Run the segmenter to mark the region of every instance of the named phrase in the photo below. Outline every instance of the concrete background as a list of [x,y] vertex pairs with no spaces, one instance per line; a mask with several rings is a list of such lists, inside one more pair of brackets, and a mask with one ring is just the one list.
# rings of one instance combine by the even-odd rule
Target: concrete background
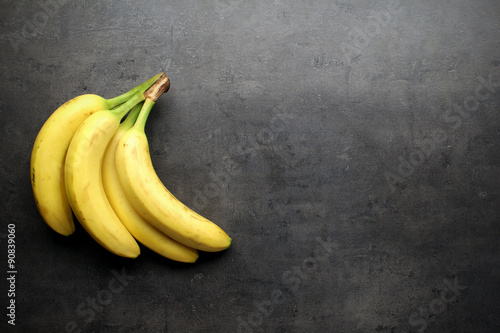
[[[0,1],[1,111],[1,199],[2,225],[0,233],[2,260],[2,331],[23,332],[445,332],[498,332],[500,328],[500,213],[500,120],[500,2],[495,0],[461,1],[223,1],[186,2],[160,1],[5,1]],[[29,157],[36,134],[53,110],[68,99],[87,92],[112,98],[164,70],[172,80],[171,90],[155,105],[147,127],[155,167],[167,187],[188,205],[224,228],[233,239],[233,247],[221,254],[203,254],[195,265],[174,264],[144,248],[137,260],[121,259],[102,250],[79,226],[73,237],[59,237],[44,224],[35,207],[29,181]],[[16,272],[15,297],[7,296],[7,224],[15,224]],[[12,297],[16,301],[16,327],[7,324],[6,307]]]

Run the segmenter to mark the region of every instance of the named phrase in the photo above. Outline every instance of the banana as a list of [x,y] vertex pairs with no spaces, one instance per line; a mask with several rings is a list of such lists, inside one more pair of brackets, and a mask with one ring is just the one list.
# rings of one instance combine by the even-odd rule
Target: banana
[[128,199],[139,214],[147,221],[162,232],[181,243],[193,248],[203,251],[212,252],[220,251],[229,248],[232,239],[217,225],[188,208],[171,193],[163,184],[155,171],[152,163],[144,127],[151,108],[155,103],[154,99],[146,98],[140,114],[133,127],[125,133],[118,143],[116,151],[116,168],[121,183]]
[[198,251],[174,240],[158,230],[145,220],[136,212],[134,208],[128,200],[120,182],[116,169],[116,163],[115,158],[117,145],[122,136],[132,127],[138,115],[142,104],[138,104],[131,112],[119,127],[109,144],[105,153],[102,166],[102,177],[104,189],[110,204],[121,221],[135,239],[153,251],[169,259],[180,262],[193,263],[198,259]]
[[133,97],[123,105],[113,110],[105,110],[99,111],[89,117],[83,122],[74,135],[68,148],[65,163],[65,186],[69,203],[75,215],[80,223],[91,236],[96,241],[107,250],[117,255],[130,258],[136,258],[140,253],[140,248],[133,237],[124,226],[113,210],[106,196],[103,186],[101,168],[102,170],[102,162],[107,146],[115,133],[124,115],[134,106],[144,100],[143,94]]
[[32,189],[37,207],[44,221],[57,233],[67,236],[73,233],[75,229],[71,209],[66,196],[64,181],[64,163],[68,147],[73,136],[83,121],[92,114],[100,110],[113,108],[123,103],[135,95],[144,93],[163,73],[161,73],[126,93],[111,99],[107,99],[93,94],[87,94],[76,97],[61,105],[47,120],[42,127],[35,140],[31,154],[30,173]]

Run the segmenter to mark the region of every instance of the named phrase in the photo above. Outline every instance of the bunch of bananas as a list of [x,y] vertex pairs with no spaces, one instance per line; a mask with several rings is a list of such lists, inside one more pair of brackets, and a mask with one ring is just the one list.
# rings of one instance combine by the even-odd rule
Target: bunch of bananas
[[73,214],[93,239],[106,249],[119,256],[135,259],[140,253],[138,242],[159,254],[174,261],[192,263],[198,259],[198,250],[210,252],[222,251],[230,246],[231,238],[217,225],[188,208],[169,192],[157,175],[152,164],[145,129],[145,124],[152,108],[159,97],[170,88],[170,80],[163,72],[126,93],[111,99],[106,99],[94,94],[81,95],[66,102],[51,115],[42,127],[35,141],[31,157],[31,184],[38,209],[45,222],[57,233],[68,236],[75,231]]

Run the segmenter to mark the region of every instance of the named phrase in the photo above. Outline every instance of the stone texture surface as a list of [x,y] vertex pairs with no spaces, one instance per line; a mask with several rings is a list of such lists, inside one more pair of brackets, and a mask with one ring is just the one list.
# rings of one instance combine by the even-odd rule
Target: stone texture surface
[[[0,1],[1,111],[1,197],[2,227],[0,240],[4,275],[1,286],[2,306],[7,313],[7,224],[16,224],[16,327],[7,324],[5,313],[0,325],[11,332],[495,332],[500,331],[500,213],[500,110],[500,2],[494,0],[425,2],[421,1],[214,1],[195,2],[153,1]],[[44,225],[35,207],[29,181],[29,157],[37,132],[54,109],[77,94],[95,93],[110,99],[163,70],[171,77],[171,89],[156,104],[147,126],[154,163],[162,180],[180,199],[227,230],[235,242],[227,252],[201,255],[199,262],[189,266],[170,262],[144,248],[138,260],[119,259],[102,249],[80,228],[69,238],[60,237]]]

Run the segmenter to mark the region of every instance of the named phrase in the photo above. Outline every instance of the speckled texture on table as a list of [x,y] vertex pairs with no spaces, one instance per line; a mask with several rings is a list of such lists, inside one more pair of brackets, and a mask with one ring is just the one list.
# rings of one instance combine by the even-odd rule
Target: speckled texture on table
[[[0,1],[1,111],[1,228],[0,232],[2,316],[1,332],[347,332],[500,332],[500,113],[500,1],[492,0],[399,1],[240,1],[218,0],[198,2],[151,1],[12,1]],[[146,127],[156,171],[170,190],[189,206],[223,227],[234,240],[230,250],[216,254],[202,253],[196,265],[176,264],[144,248],[136,260],[121,259],[105,251],[78,226],[75,234],[67,238],[55,234],[43,222],[33,200],[29,178],[30,153],[36,134],[52,111],[68,99],[86,92],[112,98],[163,70],[171,79],[171,90],[156,103]],[[8,224],[15,224],[16,255],[15,296],[8,296],[7,252]],[[8,325],[8,301],[15,299],[16,326]]]

